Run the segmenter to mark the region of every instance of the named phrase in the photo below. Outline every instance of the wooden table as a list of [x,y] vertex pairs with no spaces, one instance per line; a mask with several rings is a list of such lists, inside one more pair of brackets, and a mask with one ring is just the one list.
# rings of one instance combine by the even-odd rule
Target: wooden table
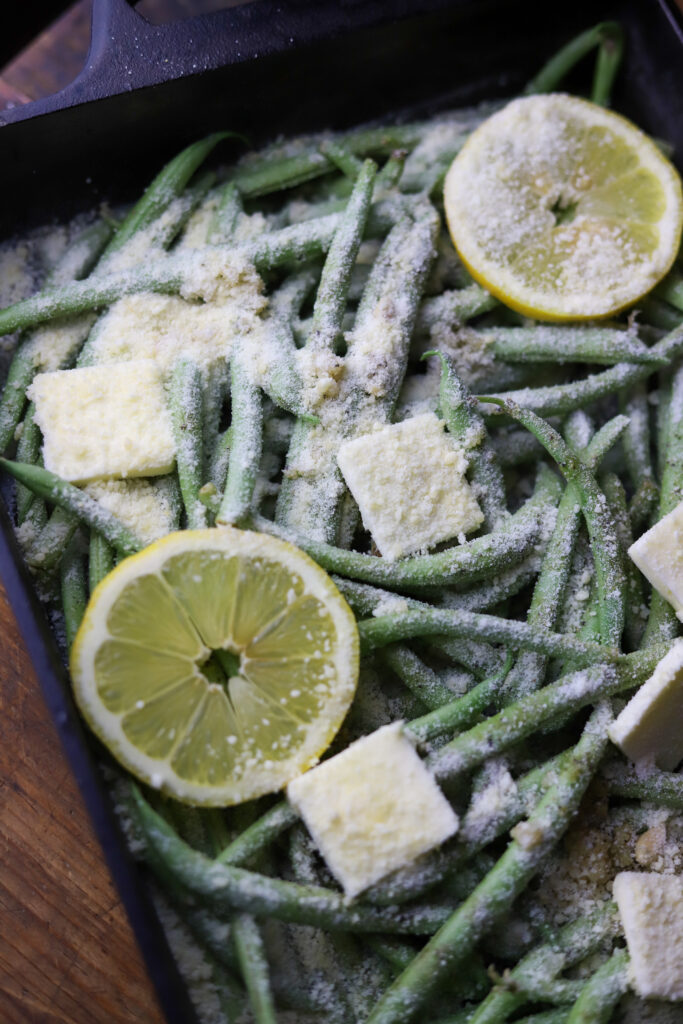
[[[0,751],[0,1024],[162,1024],[163,1019],[130,928],[43,701],[31,663],[0,584],[0,714],[3,725]],[[0,107],[50,94],[70,82],[80,70],[88,48],[90,0],[79,0],[68,12],[0,73]],[[222,0],[143,0],[137,9],[153,20],[187,15],[230,5]]]
[[[134,938],[42,697],[30,660],[0,584],[0,714],[3,728],[0,752],[0,1024],[163,1024],[163,1018]],[[89,46],[90,0],[81,0],[0,73],[0,107],[49,95],[70,82],[81,69]],[[144,0],[146,15],[181,16],[226,5],[214,0]]]

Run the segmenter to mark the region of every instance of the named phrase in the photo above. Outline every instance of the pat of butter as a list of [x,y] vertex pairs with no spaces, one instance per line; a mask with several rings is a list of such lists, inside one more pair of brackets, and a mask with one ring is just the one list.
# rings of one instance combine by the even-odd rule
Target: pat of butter
[[467,461],[464,453],[444,431],[444,422],[432,413],[426,413],[342,443],[338,455],[338,464],[347,485],[359,507],[364,524],[371,534],[383,557],[392,560],[471,531],[482,523],[483,515],[465,476]]
[[615,877],[613,891],[623,926],[629,953],[631,982],[637,994],[645,998],[683,1000],[683,877],[641,872],[622,872]]
[[683,501],[646,532],[629,548],[628,553],[631,558],[657,591],[673,606],[679,618],[683,618]]
[[352,897],[395,870],[411,863],[415,858],[443,842],[458,830],[458,818],[410,742],[403,733],[401,723],[392,723],[353,743],[344,751],[290,782],[286,792],[290,802],[302,817],[331,871],[342,885],[348,897]]
[[137,360],[113,365],[97,365],[37,375],[28,392],[36,407],[35,418],[43,434],[44,467],[71,482],[81,484],[94,480],[168,474],[175,465],[175,449],[171,421],[160,371],[153,360]]
[[657,766],[665,770],[672,770],[683,758],[683,639],[678,639],[657,665],[652,675],[640,688],[609,728],[610,739],[633,761],[653,760]]

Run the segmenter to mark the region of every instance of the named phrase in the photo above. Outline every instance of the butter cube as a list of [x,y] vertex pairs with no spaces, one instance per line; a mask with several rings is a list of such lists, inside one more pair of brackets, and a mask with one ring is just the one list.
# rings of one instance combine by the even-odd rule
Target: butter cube
[[476,529],[483,520],[483,515],[465,476],[467,462],[465,454],[444,431],[444,423],[433,413],[426,413],[343,443],[338,453],[338,465],[350,490],[360,509],[364,525],[370,532],[381,554],[390,561]]
[[664,517],[632,544],[628,551],[630,557],[650,582],[663,597],[672,604],[679,618],[683,618],[683,501]]
[[401,723],[392,723],[353,743],[345,750],[289,783],[286,795],[303,819],[331,871],[343,887],[347,896],[352,897],[395,870],[409,864],[418,856],[443,842],[457,831],[458,819],[432,776],[403,732]]
[[657,766],[665,770],[673,770],[683,758],[683,639],[678,639],[657,665],[652,675],[640,688],[609,728],[610,738],[632,761],[653,760]]
[[629,953],[631,982],[637,994],[645,998],[683,1000],[683,877],[675,875],[664,875],[652,873],[622,872],[615,877],[613,892],[623,926]]
[[37,375],[28,393],[36,407],[35,418],[44,436],[43,456],[46,468],[73,483],[80,484],[93,480],[167,474],[174,468],[175,451],[171,422],[160,371],[152,360],[138,360],[130,362],[103,366],[97,365]]

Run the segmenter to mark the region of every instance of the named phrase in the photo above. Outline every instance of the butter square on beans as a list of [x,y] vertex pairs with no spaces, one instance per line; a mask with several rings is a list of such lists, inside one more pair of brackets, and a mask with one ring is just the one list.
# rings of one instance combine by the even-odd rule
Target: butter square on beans
[[35,403],[35,417],[44,437],[43,454],[46,469],[75,484],[83,484],[94,480],[159,475],[172,471],[176,459],[171,420],[160,371],[153,360],[137,360],[118,364],[98,365],[39,374],[29,389],[29,396]]

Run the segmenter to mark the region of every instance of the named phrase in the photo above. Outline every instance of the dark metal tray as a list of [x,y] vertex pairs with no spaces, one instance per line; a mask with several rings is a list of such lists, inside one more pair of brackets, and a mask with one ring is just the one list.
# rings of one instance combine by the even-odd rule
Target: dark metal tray
[[[342,128],[400,111],[425,114],[453,105],[514,94],[556,48],[577,32],[603,19],[616,18],[626,29],[627,49],[614,104],[649,132],[672,143],[679,168],[683,157],[683,27],[679,12],[665,0],[631,0],[614,4],[577,0],[544,20],[535,3],[494,0],[294,0],[284,3],[263,0],[169,25],[149,25],[123,0],[94,0],[91,50],[82,74],[57,95],[0,114],[3,159],[0,163],[0,238],[20,233],[36,225],[64,220],[107,199],[114,202],[135,198],[165,160],[202,134],[224,128],[245,134],[254,146],[273,137],[324,128]],[[85,733],[72,700],[66,668],[17,547],[6,508],[0,498],[0,573],[53,717],[144,956],[169,1024],[191,1024],[196,1019],[154,910],[142,869],[130,858],[97,764],[93,742]]]

